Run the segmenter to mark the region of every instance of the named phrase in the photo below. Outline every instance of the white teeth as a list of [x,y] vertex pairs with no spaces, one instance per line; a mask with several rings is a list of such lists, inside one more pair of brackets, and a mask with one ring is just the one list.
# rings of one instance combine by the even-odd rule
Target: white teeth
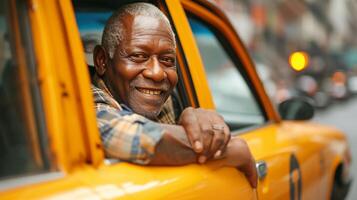
[[152,90],[146,89],[138,88],[139,91],[145,94],[156,95],[160,95],[161,93],[161,91],[157,90]]

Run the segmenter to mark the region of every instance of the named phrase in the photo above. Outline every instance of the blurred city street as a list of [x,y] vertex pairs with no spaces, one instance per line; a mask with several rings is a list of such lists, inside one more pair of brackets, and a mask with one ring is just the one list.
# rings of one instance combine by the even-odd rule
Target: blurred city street
[[[334,126],[338,128],[346,133],[348,137],[352,155],[352,165],[351,172],[354,178],[357,174],[356,170],[357,162],[357,126],[355,125],[356,121],[357,105],[357,98],[355,97],[348,100],[349,101],[338,102],[329,108],[321,111],[317,111],[313,120],[320,123]],[[355,179],[349,191],[348,200],[356,199],[357,195],[357,184]]]
[[[256,65],[257,70],[268,94],[276,105],[287,99],[296,96],[306,97],[315,105],[316,111],[313,121],[336,127],[346,133],[351,147],[352,161],[351,174],[356,179],[357,174],[357,128],[356,124],[357,112],[357,39],[356,35],[357,29],[357,1],[351,0],[308,0],[304,1],[292,0],[275,1],[271,0],[262,1],[258,0],[247,1],[243,0],[236,1],[230,0],[214,0],[227,14],[247,47]],[[352,183],[347,199],[357,199],[357,185],[356,180]]]

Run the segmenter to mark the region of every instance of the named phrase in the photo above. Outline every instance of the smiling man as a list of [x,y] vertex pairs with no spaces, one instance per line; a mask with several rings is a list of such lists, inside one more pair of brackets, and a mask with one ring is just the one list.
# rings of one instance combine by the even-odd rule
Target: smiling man
[[94,55],[94,63],[96,72],[93,78],[93,91],[98,124],[106,156],[140,164],[159,165],[181,165],[193,163],[217,162],[223,166],[237,167],[245,173],[252,186],[256,187],[257,178],[254,160],[246,143],[237,137],[230,140],[230,132],[222,117],[214,111],[202,109],[187,108],[182,112],[177,124],[165,105],[170,104],[170,95],[177,83],[178,77],[176,70],[176,46],[175,37],[169,22],[165,15],[153,5],[145,3],[137,3],[124,6],[114,13],[107,22],[102,37],[102,45],[95,46]]

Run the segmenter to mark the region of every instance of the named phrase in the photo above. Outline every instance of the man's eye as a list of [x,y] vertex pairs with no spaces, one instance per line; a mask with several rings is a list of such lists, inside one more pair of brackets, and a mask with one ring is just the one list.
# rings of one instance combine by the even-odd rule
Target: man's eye
[[130,55],[130,59],[134,61],[135,62],[139,62],[146,61],[148,58],[148,56],[144,54],[140,53],[138,53]]
[[174,65],[175,63],[175,58],[169,57],[163,57],[159,60],[162,60],[160,61],[167,65]]

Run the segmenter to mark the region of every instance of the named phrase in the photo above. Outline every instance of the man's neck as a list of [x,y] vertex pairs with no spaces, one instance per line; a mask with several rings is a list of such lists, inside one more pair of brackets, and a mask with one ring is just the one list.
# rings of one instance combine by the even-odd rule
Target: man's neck
[[115,99],[109,88],[105,82],[103,78],[101,78],[96,72],[92,78],[92,81],[93,85],[94,85],[105,92],[106,93],[110,96]]
[[[175,119],[173,109],[172,100],[170,96],[169,99],[166,101],[164,106],[160,113],[156,119],[150,119],[161,123],[171,124],[175,124]],[[93,85],[94,85],[100,89],[111,97],[122,107],[128,110],[132,111],[128,105],[123,104],[110,90],[110,89],[103,78],[102,78],[95,73],[93,77],[92,76],[92,81]]]

